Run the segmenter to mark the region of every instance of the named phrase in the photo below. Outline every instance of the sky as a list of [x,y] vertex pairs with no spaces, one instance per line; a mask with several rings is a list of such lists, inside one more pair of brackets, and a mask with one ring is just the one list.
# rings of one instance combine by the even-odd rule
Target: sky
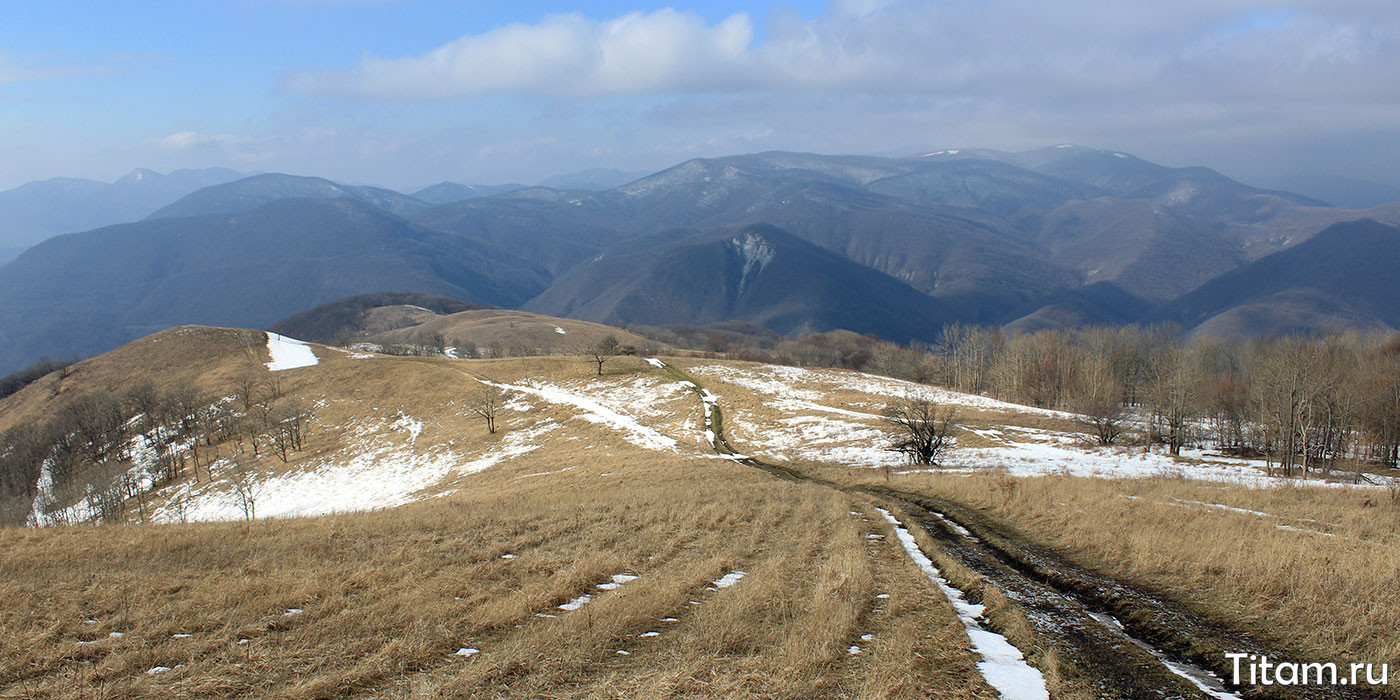
[[468,183],[536,182],[551,175],[595,167],[651,172],[690,158],[772,150],[899,155],[949,148],[1031,149],[1065,142],[1125,151],[1168,165],[1206,165],[1247,181],[1281,173],[1316,172],[1400,185],[1400,8],[1394,0],[1175,0],[1168,2],[1109,0],[802,0],[752,4],[728,0],[683,4],[614,0],[575,3],[480,0],[51,0],[7,3],[0,29],[0,189],[60,175],[111,181],[138,166],[158,170],[220,166],[248,172],[284,172],[410,189],[446,180]]

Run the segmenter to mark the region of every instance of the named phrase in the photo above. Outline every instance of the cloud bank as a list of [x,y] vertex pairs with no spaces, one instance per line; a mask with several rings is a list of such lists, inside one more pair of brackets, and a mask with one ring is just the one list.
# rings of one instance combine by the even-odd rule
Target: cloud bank
[[1355,104],[1394,105],[1400,82],[1400,5],[1346,1],[1274,3],[1232,0],[1143,3],[1007,0],[892,1],[849,0],[834,3],[826,16],[812,20],[778,13],[760,43],[749,15],[740,12],[712,25],[696,14],[668,9],[599,20],[576,14],[549,16],[534,24],[514,24],[460,38],[419,55],[391,58],[365,56],[357,65],[339,70],[292,72],[283,85],[291,91],[393,100],[441,99],[507,93],[576,97],[774,92],[846,92],[1083,101],[1138,99],[1223,103],[1340,100]]

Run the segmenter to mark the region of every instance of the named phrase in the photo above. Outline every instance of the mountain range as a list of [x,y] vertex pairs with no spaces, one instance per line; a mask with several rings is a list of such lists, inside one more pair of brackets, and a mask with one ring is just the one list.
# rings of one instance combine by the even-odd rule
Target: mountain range
[[57,234],[84,231],[112,224],[133,221],[200,189],[246,177],[242,173],[222,167],[196,170],[177,170],[165,175],[144,169],[137,169],[111,183],[75,178],[55,178],[27,183],[18,187],[0,192],[0,257],[8,248],[16,254],[24,248]]
[[188,322],[263,327],[291,313],[352,294],[398,291],[439,294],[478,304],[619,324],[751,322],[785,334],[842,328],[898,340],[932,340],[947,321],[1002,324],[1021,331],[1089,323],[1175,322],[1194,332],[1222,335],[1400,326],[1388,300],[1400,298],[1393,276],[1376,272],[1400,239],[1400,203],[1350,210],[1305,195],[1248,186],[1204,167],[1171,168],[1115,151],[1065,145],[1031,151],[949,150],[898,158],[772,152],[688,161],[645,177],[611,171],[585,172],[555,187],[436,185],[409,195],[381,188],[349,186],[319,178],[266,174],[211,184],[147,212],[144,220],[49,238],[0,269],[0,370],[42,357],[94,353],[159,328]]

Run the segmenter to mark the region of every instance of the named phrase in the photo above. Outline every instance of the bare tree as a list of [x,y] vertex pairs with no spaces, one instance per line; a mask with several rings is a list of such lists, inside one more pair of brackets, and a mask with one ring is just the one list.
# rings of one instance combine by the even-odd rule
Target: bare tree
[[1151,369],[1146,387],[1146,404],[1150,412],[1150,426],[1155,437],[1162,439],[1167,445],[1171,454],[1179,456],[1182,449],[1187,443],[1199,403],[1194,368],[1190,365],[1187,353],[1180,346],[1170,345],[1160,350]]
[[1112,445],[1125,430],[1127,417],[1123,402],[1124,390],[1114,370],[1112,354],[1107,351],[1112,337],[1102,333],[1086,333],[1087,342],[1078,361],[1081,367],[1074,386],[1068,387],[1069,405],[1079,416],[1078,420],[1091,430],[1100,445]]
[[610,334],[584,349],[583,354],[596,364],[596,374],[601,377],[604,364],[610,359],[623,353],[623,346],[616,336]]
[[909,397],[891,404],[884,411],[883,418],[890,433],[891,441],[888,449],[903,454],[910,464],[937,466],[945,454],[952,446],[951,430],[955,427],[955,411],[950,407],[944,407],[926,398]]
[[496,433],[497,427],[496,423],[497,415],[503,403],[503,393],[496,385],[482,383],[470,399],[468,407],[471,412],[485,420],[488,429],[488,433],[492,434]]
[[232,459],[229,467],[228,478],[234,489],[235,499],[239,506],[249,527],[256,516],[256,502],[263,489],[263,485],[246,461],[239,459]]

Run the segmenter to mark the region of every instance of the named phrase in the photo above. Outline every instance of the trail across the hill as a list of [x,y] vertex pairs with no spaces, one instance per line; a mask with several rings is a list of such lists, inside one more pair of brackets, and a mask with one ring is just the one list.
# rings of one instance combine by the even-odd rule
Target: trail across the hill
[[[944,554],[975,573],[1015,604],[1033,627],[1043,652],[1052,649],[1059,663],[1058,675],[1095,697],[1134,700],[1161,700],[1165,698],[1208,698],[1214,700],[1240,700],[1244,688],[1227,688],[1220,675],[1230,670],[1223,651],[1266,654],[1273,660],[1293,660],[1269,649],[1245,633],[1199,617],[1171,601],[1080,566],[1020,535],[1016,530],[960,503],[886,487],[850,486],[838,484],[736,449],[725,434],[722,409],[714,395],[688,374],[672,365],[651,363],[672,377],[690,383],[704,402],[716,452],[780,478],[817,484],[895,506],[907,516],[903,526],[920,528],[939,544]],[[1345,700],[1390,697],[1362,687],[1289,687],[1289,697]],[[993,683],[1007,699],[1019,696]],[[987,620],[977,619],[979,627],[989,627]]]

